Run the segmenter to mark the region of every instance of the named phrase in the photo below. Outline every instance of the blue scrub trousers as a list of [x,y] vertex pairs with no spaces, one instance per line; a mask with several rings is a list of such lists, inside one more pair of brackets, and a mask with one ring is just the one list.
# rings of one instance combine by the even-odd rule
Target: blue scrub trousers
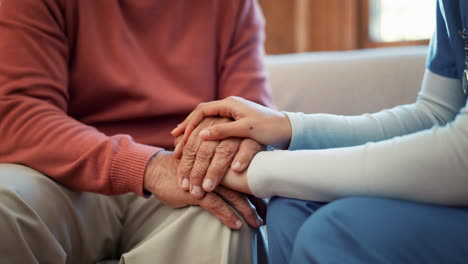
[[341,199],[327,204],[286,198],[274,197],[270,200],[267,217],[270,263],[300,263],[339,263],[352,264],[356,263],[377,264],[383,263],[394,264],[414,263],[419,264],[442,263],[446,264],[457,263],[468,263],[468,209],[439,206],[398,200],[358,197]]

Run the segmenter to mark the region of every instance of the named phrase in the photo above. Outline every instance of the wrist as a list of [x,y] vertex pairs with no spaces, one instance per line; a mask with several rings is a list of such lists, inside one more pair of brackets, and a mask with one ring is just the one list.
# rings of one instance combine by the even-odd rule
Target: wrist
[[292,128],[291,123],[288,117],[285,113],[281,112],[279,112],[276,123],[278,124],[277,131],[276,129],[278,137],[276,141],[273,145],[274,148],[279,149],[286,149],[289,147],[292,135]]
[[153,156],[149,160],[146,167],[143,182],[143,186],[144,190],[148,192],[152,192],[152,191],[157,184],[158,179],[161,174],[169,165],[169,160],[173,155],[173,153],[169,151],[161,150]]

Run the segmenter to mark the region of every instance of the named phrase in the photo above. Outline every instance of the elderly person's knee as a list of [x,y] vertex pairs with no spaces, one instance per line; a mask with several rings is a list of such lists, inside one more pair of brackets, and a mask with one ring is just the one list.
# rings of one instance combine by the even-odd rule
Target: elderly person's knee
[[4,217],[8,216],[17,218],[23,215],[38,216],[46,220],[52,217],[59,217],[61,209],[65,201],[63,193],[68,191],[44,175],[28,167],[14,164],[0,164],[0,199],[3,205],[0,207],[1,213]]

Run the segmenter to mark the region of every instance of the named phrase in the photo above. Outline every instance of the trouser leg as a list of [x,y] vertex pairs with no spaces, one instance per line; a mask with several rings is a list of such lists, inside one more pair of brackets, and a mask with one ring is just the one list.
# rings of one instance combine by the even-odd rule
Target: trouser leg
[[297,235],[290,263],[376,263],[397,263],[401,264],[410,263],[465,263],[468,259],[468,209],[452,208],[395,200],[372,198],[346,198],[331,203],[323,207],[305,221]]
[[252,263],[252,244],[254,236],[254,231],[246,225],[239,231],[232,231],[216,218],[200,207],[192,206],[176,209],[165,206],[153,197],[149,199],[133,196],[129,201],[122,239],[122,246],[123,252],[128,252],[122,255],[121,263],[131,264],[136,263],[214,263],[218,264],[227,263]]
[[42,174],[25,166],[10,164],[0,164],[0,227],[1,231],[0,248],[0,263],[94,263],[105,258],[115,257],[121,226],[122,213],[120,198],[88,193],[74,193],[56,183]]
[[267,223],[269,251],[269,259],[272,264],[277,263],[281,264],[288,263],[290,258],[297,232],[310,215],[323,205],[322,203],[277,197],[273,197],[270,201],[268,207]]

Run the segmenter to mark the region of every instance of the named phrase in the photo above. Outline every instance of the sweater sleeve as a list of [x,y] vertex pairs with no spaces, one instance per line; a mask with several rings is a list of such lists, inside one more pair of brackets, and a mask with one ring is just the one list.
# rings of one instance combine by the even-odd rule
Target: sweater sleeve
[[0,139],[0,162],[24,164],[45,174],[57,181],[74,190],[96,192],[106,194],[117,194],[133,192],[143,195],[143,177],[147,161],[160,149],[136,143],[129,135],[119,135],[108,137],[94,128],[80,123],[67,115],[68,102],[72,99],[68,89],[68,67],[69,53],[62,6],[56,0],[16,0],[3,2],[0,11]]
[[291,149],[315,148],[315,150],[283,151],[265,152],[258,154],[252,162],[248,172],[249,186],[255,194],[261,197],[276,195],[318,201],[330,201],[341,197],[358,195],[388,197],[450,205],[468,205],[468,161],[465,157],[468,153],[468,108],[462,108],[467,98],[461,93],[460,81],[436,75],[427,71],[424,78],[422,90],[415,104],[398,107],[375,114],[351,117],[320,115],[289,114],[294,132]]
[[[264,20],[259,6],[257,0],[245,0],[234,3],[240,6],[235,19],[236,21],[232,30],[226,31],[231,32],[230,37],[224,38],[230,41],[226,44],[227,46],[226,53],[222,55],[223,60],[221,61],[219,71],[219,90],[218,99],[222,99],[231,96],[239,96],[255,102],[269,107],[273,107],[273,101],[271,93],[266,80],[266,73],[264,65]],[[231,23],[225,23],[226,25]]]

